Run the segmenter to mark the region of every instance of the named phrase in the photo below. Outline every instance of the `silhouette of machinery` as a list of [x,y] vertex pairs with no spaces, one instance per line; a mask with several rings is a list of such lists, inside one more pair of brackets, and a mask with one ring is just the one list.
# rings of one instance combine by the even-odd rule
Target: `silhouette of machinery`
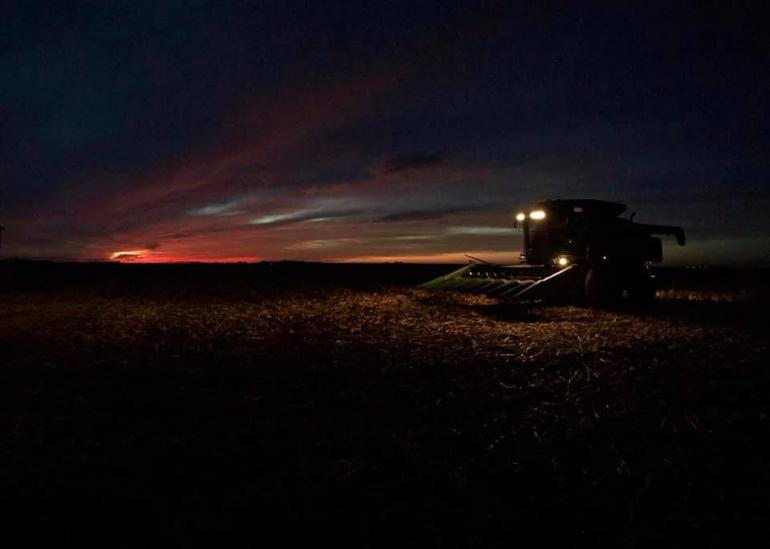
[[529,300],[557,297],[588,305],[611,305],[626,299],[638,305],[653,301],[655,294],[655,280],[649,269],[649,264],[662,261],[662,244],[659,236],[674,236],[680,246],[685,244],[685,235],[681,227],[637,223],[633,221],[634,213],[628,219],[619,217],[627,209],[624,204],[588,199],[558,199],[539,202],[516,214],[512,227],[523,230],[523,249],[520,263],[516,265],[496,265],[473,258],[470,264],[449,274],[424,283],[421,287],[431,289],[446,289],[516,300]]

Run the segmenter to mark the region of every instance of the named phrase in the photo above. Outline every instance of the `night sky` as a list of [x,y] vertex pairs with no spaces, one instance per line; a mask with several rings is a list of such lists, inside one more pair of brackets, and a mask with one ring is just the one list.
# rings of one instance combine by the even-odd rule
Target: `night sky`
[[770,74],[770,51],[763,3],[614,3],[428,2],[71,1],[6,3],[0,14],[0,224],[5,226],[2,257],[176,261],[197,260],[464,261],[463,252],[500,262],[516,260],[522,237],[510,230],[511,213],[539,198],[600,198],[627,203],[640,222],[684,225],[689,246],[666,245],[669,263],[768,264],[770,256]]

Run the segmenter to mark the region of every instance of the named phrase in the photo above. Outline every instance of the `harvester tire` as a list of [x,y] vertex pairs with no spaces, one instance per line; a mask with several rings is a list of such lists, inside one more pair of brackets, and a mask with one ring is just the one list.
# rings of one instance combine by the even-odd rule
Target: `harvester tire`
[[592,267],[587,273],[584,286],[585,304],[592,307],[610,307],[618,304],[621,294],[618,284],[617,277],[611,269]]
[[630,304],[637,307],[643,307],[648,306],[655,301],[656,290],[654,278],[646,271],[642,271],[631,277],[629,281],[627,290]]

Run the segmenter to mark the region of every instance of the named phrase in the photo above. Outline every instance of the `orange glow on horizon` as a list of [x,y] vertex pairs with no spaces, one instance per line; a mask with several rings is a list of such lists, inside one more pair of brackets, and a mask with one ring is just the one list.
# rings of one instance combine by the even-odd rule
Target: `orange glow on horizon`
[[156,263],[252,263],[262,260],[262,258],[251,256],[241,256],[211,257],[196,255],[178,255],[159,252],[151,250],[125,250],[115,252],[110,255],[110,260],[123,263],[141,263],[145,264]]
[[181,256],[171,256],[160,255],[156,256],[146,256],[130,262],[135,263],[151,264],[174,263],[254,263],[262,260],[255,256],[234,257],[221,257]]
[[[349,257],[306,259],[275,259],[253,256],[238,256],[214,257],[199,255],[172,254],[158,252],[151,250],[131,250],[112,253],[110,259],[117,262],[126,263],[154,264],[189,263],[255,263],[263,261],[279,261],[286,260],[328,263],[407,263],[424,264],[429,263],[460,264],[467,263],[470,259],[463,253],[446,253],[403,255],[377,255]],[[518,253],[487,251],[477,251],[469,254],[497,264],[511,264],[518,263],[519,259]]]

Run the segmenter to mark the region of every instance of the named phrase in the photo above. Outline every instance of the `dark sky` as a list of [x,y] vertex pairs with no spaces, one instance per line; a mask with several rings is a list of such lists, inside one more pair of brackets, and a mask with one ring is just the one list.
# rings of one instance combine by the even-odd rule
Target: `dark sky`
[[667,247],[671,263],[769,263],[770,251],[770,73],[770,51],[763,3],[621,3],[427,2],[70,1],[3,3],[0,15],[0,222],[6,227],[3,256],[75,259],[138,258],[145,261],[267,259],[447,261],[470,254],[503,261],[516,258],[521,238],[510,230],[511,212],[537,199],[563,197],[601,198],[626,202],[638,221],[684,225],[689,235],[687,248]]

